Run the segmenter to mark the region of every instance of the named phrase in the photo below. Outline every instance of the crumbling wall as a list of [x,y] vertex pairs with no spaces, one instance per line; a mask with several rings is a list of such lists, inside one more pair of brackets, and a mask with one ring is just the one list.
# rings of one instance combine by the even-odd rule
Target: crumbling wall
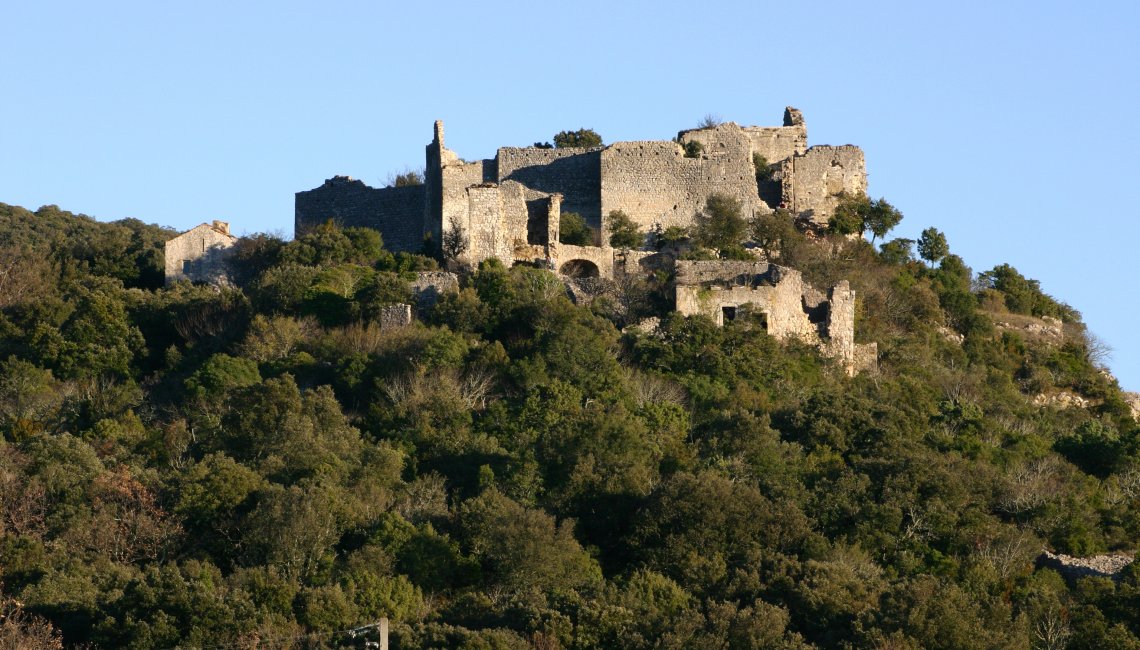
[[769,334],[779,339],[796,338],[812,344],[820,344],[819,327],[812,322],[804,308],[803,298],[806,286],[799,271],[762,262],[716,261],[677,261],[676,310],[683,314],[703,314],[710,317],[719,325],[724,325],[724,307],[737,308],[750,303],[754,310],[764,314]]
[[412,294],[416,304],[417,311],[424,313],[433,308],[443,294],[457,292],[459,288],[458,276],[454,273],[443,271],[428,271],[426,272],[418,272],[415,280],[409,283]]
[[412,310],[410,304],[400,303],[381,306],[378,319],[381,330],[388,330],[410,325],[412,322]]
[[343,227],[367,227],[380,231],[387,250],[417,252],[422,249],[424,234],[424,216],[425,186],[374,188],[347,176],[337,176],[325,181],[319,188],[295,193],[295,235],[299,236],[330,219]]
[[754,170],[743,133],[737,128],[735,142],[730,139],[731,131],[722,132],[717,148],[696,158],[686,158],[680,144],[665,141],[619,142],[605,149],[601,155],[601,212],[607,214],[614,210],[622,210],[645,232],[659,225],[663,227],[676,226],[687,227],[693,224],[695,215],[704,208],[708,197],[715,193],[724,193],[741,200],[743,216],[748,219],[755,210],[765,210],[758,197]]
[[813,146],[802,155],[793,156],[781,164],[783,204],[799,216],[807,218],[818,225],[825,226],[833,213],[840,193],[861,194],[866,193],[867,181],[864,154],[860,148],[850,145],[837,146]]
[[590,277],[612,278],[614,274],[614,249],[609,247],[578,246],[558,243],[550,245],[548,255],[552,265],[560,274],[571,275],[570,268],[577,265],[580,269],[583,265],[574,263],[583,261],[596,268],[597,274]]
[[735,156],[741,143],[745,146],[738,152],[751,162],[753,153],[761,154],[771,165],[798,154],[803,154],[807,148],[807,130],[801,119],[799,124],[776,127],[754,126],[741,126],[731,122],[725,123],[712,127],[683,131],[678,134],[678,139],[682,145],[691,141],[700,143],[704,153],[714,153],[729,149]]
[[466,235],[470,238],[470,202],[467,189],[472,186],[483,184],[484,172],[483,161],[470,162],[455,161],[442,167],[439,172],[441,178],[439,227],[441,232],[447,232],[457,225],[466,231]]
[[215,221],[210,224],[204,223],[165,242],[165,284],[169,285],[180,280],[218,284],[229,283],[226,263],[238,239],[229,234],[228,223]]
[[839,361],[849,374],[874,367],[877,355],[876,344],[858,345],[854,342],[855,293],[844,280],[831,288],[825,295],[804,282],[800,272],[765,262],[729,261],[676,261],[676,311],[685,315],[704,315],[723,326],[726,315],[745,305],[750,305],[754,311],[763,314],[767,331],[771,336],[783,340],[794,338],[820,347],[822,353]]
[[477,265],[480,261],[493,257],[503,260],[511,260],[511,251],[506,242],[508,234],[504,229],[503,208],[503,195],[498,184],[487,183],[466,188],[468,211],[468,221],[462,224],[468,237],[468,248],[463,258],[471,266]]
[[744,127],[744,131],[750,143],[752,152],[761,154],[770,164],[778,162],[798,154],[803,154],[807,147],[807,138],[806,127],[801,125],[788,127]]
[[601,230],[600,191],[601,173],[600,164],[601,148],[585,149],[579,148],[551,149],[506,147],[498,149],[496,160],[498,182],[515,181],[531,189],[548,194],[562,193],[561,212],[578,212],[597,233]]

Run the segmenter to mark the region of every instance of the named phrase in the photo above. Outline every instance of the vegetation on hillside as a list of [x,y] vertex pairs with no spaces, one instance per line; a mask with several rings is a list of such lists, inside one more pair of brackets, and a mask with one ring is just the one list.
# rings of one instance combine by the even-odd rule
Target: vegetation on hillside
[[[659,283],[630,283],[589,307],[573,306],[555,275],[488,260],[419,324],[385,332],[375,324],[380,306],[410,300],[410,273],[437,267],[433,259],[386,252],[376,232],[324,226],[290,243],[265,235],[242,239],[234,264],[235,288],[162,284],[161,242],[170,232],[135,222],[99,223],[48,207],[34,213],[0,204],[0,613],[0,638],[26,648],[88,643],[101,647],[356,647],[343,631],[388,616],[394,648],[1140,648],[1140,568],[1127,569],[1119,582],[1093,577],[1071,584],[1033,562],[1043,547],[1074,554],[1132,548],[1140,533],[1140,432],[1115,382],[1089,356],[1095,349],[1076,312],[1006,265],[978,275],[948,249],[924,265],[904,239],[880,247],[837,234],[823,243],[798,232],[785,212],[739,224],[730,205],[710,204],[699,237],[719,248],[723,232],[740,232],[821,287],[846,278],[858,293],[856,336],[879,344],[880,371],[850,378],[810,346],[775,341],[746,313],[718,329],[706,318],[671,315]],[[1063,319],[1065,341],[1049,344],[994,325],[1003,312]],[[1092,406],[1062,410],[1033,405],[1034,396],[1060,391],[1082,395]],[[663,318],[660,334],[622,333],[613,322],[653,313]]]

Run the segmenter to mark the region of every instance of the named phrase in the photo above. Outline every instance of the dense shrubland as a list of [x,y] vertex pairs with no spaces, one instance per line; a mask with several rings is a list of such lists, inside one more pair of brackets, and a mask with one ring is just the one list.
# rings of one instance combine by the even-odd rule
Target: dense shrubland
[[[380,305],[409,300],[408,273],[436,267],[432,259],[387,253],[375,232],[325,227],[292,243],[263,235],[243,240],[234,264],[238,287],[162,286],[160,245],[169,232],[135,222],[99,223],[46,207],[35,213],[0,204],[0,608],[0,639],[22,648],[89,642],[101,647],[269,646],[325,647],[348,641],[341,631],[388,616],[394,647],[1061,648],[1140,648],[1140,570],[1072,585],[1032,562],[1043,547],[1076,554],[1132,548],[1140,532],[1139,433],[1116,383],[1097,366],[1078,314],[1006,265],[978,276],[948,250],[929,264],[914,259],[913,242],[892,239],[880,248],[840,235],[811,241],[779,213],[747,225],[747,235],[820,287],[846,277],[859,294],[857,336],[880,344],[880,371],[851,379],[809,346],[776,343],[746,314],[721,329],[706,320],[668,315],[661,282],[630,283],[588,308],[572,305],[556,277],[537,269],[485,263],[419,325],[382,332],[373,320]],[[1062,318],[1065,342],[1051,346],[993,326],[1000,311]],[[1061,410],[1033,406],[1034,395],[1062,389],[1092,400],[1090,408]],[[664,316],[660,335],[622,334],[612,323],[654,313]],[[696,240],[711,246],[737,225],[712,212]]]

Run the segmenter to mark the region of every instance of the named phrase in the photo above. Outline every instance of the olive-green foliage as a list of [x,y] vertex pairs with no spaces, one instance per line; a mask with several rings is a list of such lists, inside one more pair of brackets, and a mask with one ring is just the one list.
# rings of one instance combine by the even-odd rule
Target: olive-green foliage
[[686,142],[684,146],[684,156],[688,158],[699,158],[704,149],[702,145],[699,141],[691,140],[693,141]]
[[736,254],[745,238],[748,224],[741,212],[741,204],[739,200],[724,194],[714,194],[708,197],[704,210],[697,215],[695,222],[695,240],[698,245],[721,251],[721,257],[730,257]]
[[592,230],[587,224],[585,220],[580,214],[573,212],[563,212],[560,217],[559,226],[559,242],[572,245],[583,246],[593,245],[594,235]]
[[1054,299],[1043,292],[1038,281],[1026,278],[1010,265],[1002,264],[979,275],[979,280],[983,285],[1001,292],[1005,308],[1012,312],[1037,316],[1051,316],[1069,322],[1079,321],[1080,315],[1071,307]]
[[945,235],[935,228],[931,227],[923,230],[917,243],[918,251],[921,258],[933,264],[939,262],[944,256],[948,254],[949,249]]
[[[822,287],[847,278],[858,295],[856,336],[879,347],[878,371],[850,378],[813,346],[767,336],[764,315],[743,306],[726,326],[669,312],[667,272],[589,307],[573,305],[559,279],[544,270],[487,260],[418,324],[385,331],[374,320],[384,304],[409,301],[408,274],[435,266],[428,258],[384,251],[376,233],[327,224],[293,242],[256,235],[239,243],[235,288],[149,283],[157,232],[137,224],[101,224],[48,207],[35,213],[0,207],[0,269],[19,280],[0,287],[0,633],[18,646],[30,639],[113,647],[203,647],[299,642],[331,648],[353,643],[335,632],[389,617],[394,647],[1030,648],[1064,640],[1070,648],[1140,647],[1139,569],[1073,584],[1033,563],[1041,547],[1077,554],[1132,548],[1140,534],[1140,431],[1115,381],[1099,372],[1096,341],[1083,332],[1078,314],[1005,265],[977,277],[933,229],[920,244],[921,264],[903,239],[875,248],[862,238],[800,233],[784,211],[744,224],[727,196],[711,202],[691,256],[744,254],[746,227],[759,248]],[[1066,340],[1052,344],[993,327],[992,312],[1063,317]],[[1090,399],[1088,409],[1035,406],[1034,397],[1062,390]],[[654,334],[617,329],[651,314],[662,319]],[[687,232],[654,232],[657,245],[687,248]]]
[[644,235],[628,215],[618,209],[609,213],[610,245],[617,248],[640,249],[644,242]]
[[603,144],[601,136],[592,129],[584,128],[574,131],[562,131],[556,134],[553,138],[553,143],[556,148],[583,148],[598,147]]
[[872,233],[872,241],[883,236],[901,222],[903,215],[883,198],[872,200],[864,194],[842,194],[839,198],[834,213],[829,219],[828,228],[831,232],[844,235],[861,234],[868,231]]
[[752,160],[756,176],[758,183],[763,183],[772,180],[773,173],[771,169],[769,161],[763,155],[755,151],[752,155]]

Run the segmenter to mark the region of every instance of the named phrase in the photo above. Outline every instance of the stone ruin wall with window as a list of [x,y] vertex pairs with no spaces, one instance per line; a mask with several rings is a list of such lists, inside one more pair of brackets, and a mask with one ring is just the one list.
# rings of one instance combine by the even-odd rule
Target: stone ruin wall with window
[[850,374],[873,367],[878,352],[875,344],[856,344],[854,339],[855,293],[844,280],[823,292],[806,283],[799,271],[765,262],[709,261],[676,261],[675,311],[685,315],[705,315],[720,325],[737,317],[745,308],[758,314],[768,334],[780,340],[794,339],[819,347],[824,354],[839,361]]
[[[807,127],[799,110],[788,107],[781,127],[740,126],[732,122],[680,132],[674,140],[625,142],[587,149],[547,149],[535,147],[502,147],[489,159],[465,161],[446,147],[442,122],[435,123],[434,136],[425,151],[425,182],[423,186],[375,189],[345,176],[334,177],[313,190],[296,193],[294,230],[298,235],[330,219],[346,226],[370,226],[380,231],[389,250],[419,252],[428,243],[437,247],[445,232],[457,226],[470,238],[469,248],[461,262],[470,267],[494,255],[506,262],[540,260],[558,269],[556,226],[561,212],[578,212],[595,233],[595,245],[606,249],[609,213],[620,209],[645,231],[672,226],[690,227],[710,195],[721,193],[740,199],[745,217],[782,208],[824,226],[841,192],[865,192],[866,172],[862,150],[850,145],[807,147]],[[685,145],[699,143],[699,153],[687,158]],[[759,157],[768,163],[758,176],[754,161]]]
[[[594,148],[502,147],[493,158],[467,162],[446,147],[443,123],[436,121],[432,141],[426,146],[424,185],[410,188],[372,188],[346,177],[334,177],[318,188],[296,194],[295,226],[297,235],[330,219],[347,226],[368,226],[380,231],[389,250],[417,252],[439,244],[458,229],[467,247],[456,263],[468,269],[493,256],[508,264],[527,263],[576,276],[610,278],[638,271],[644,251],[618,251],[609,246],[608,214],[621,210],[646,233],[673,226],[690,227],[712,194],[726,194],[740,200],[745,218],[783,208],[818,226],[826,226],[841,193],[865,193],[866,171],[863,153],[857,146],[808,146],[806,123],[798,109],[786,108],[782,126],[740,126],[732,122],[680,132],[674,140],[621,142]],[[875,349],[854,343],[854,294],[844,281],[824,293],[804,284],[799,272],[761,262],[678,262],[677,309],[682,313],[708,315],[717,322],[747,304],[762,311],[769,333],[778,338],[794,337],[817,346],[853,371],[873,365]],[[562,213],[580,213],[595,235],[591,246],[573,246],[557,241]]]
[[168,286],[180,280],[220,284],[228,283],[228,271],[226,263],[238,239],[229,233],[229,224],[221,221],[214,221],[209,224],[204,223],[165,242],[165,284]]

